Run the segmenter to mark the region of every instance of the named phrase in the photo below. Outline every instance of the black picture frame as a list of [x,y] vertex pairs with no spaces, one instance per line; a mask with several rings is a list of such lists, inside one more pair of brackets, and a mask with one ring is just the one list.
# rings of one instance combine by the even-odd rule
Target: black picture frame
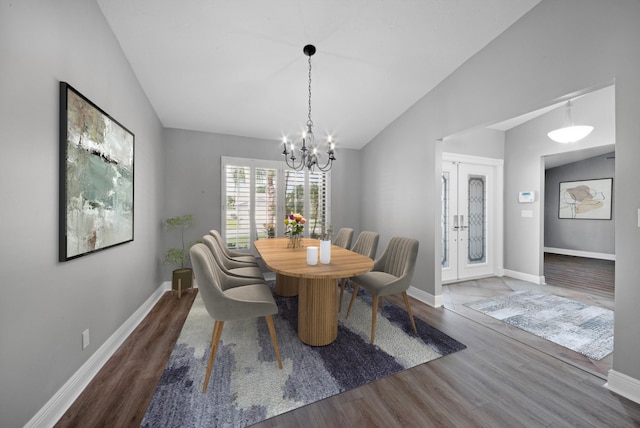
[[133,241],[134,237],[134,171],[135,135],[66,82],[60,82],[60,113],[59,202],[59,261],[63,262]]
[[565,181],[559,183],[559,196],[558,219],[579,219],[608,220],[612,220],[612,206],[613,178],[600,178],[574,181]]

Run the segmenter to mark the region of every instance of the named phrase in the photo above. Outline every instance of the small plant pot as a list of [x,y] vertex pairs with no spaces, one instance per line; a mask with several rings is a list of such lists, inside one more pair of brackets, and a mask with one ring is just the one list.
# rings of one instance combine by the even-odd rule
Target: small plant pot
[[182,292],[193,287],[193,270],[190,268],[182,268],[176,269],[172,272],[172,292],[177,290],[179,299],[181,296]]

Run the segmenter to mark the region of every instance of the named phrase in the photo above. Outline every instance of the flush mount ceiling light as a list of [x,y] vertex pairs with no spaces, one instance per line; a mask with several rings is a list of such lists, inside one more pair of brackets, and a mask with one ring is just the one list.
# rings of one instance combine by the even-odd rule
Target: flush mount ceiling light
[[572,118],[572,101],[567,101],[565,121],[564,127],[555,130],[548,133],[549,138],[558,143],[571,143],[576,142],[584,138],[591,133],[594,128],[593,126],[583,125],[574,125]]
[[[316,166],[320,171],[329,171],[332,166],[332,162],[336,159],[334,155],[335,146],[330,135],[327,138],[328,151],[326,152],[328,156],[326,163],[320,166],[320,161],[321,155],[318,151],[318,149],[314,142],[314,135],[312,130],[313,124],[311,117],[311,56],[315,55],[316,49],[314,45],[306,45],[303,49],[304,54],[308,57],[308,119],[305,132],[302,134],[301,145],[298,150],[300,158],[298,163],[296,163],[297,158],[295,154],[296,150],[295,144],[288,141],[286,137],[281,138],[285,149],[282,153],[285,157],[286,162],[288,167],[297,170],[301,170],[306,167],[312,172]],[[290,143],[290,149],[286,146]]]

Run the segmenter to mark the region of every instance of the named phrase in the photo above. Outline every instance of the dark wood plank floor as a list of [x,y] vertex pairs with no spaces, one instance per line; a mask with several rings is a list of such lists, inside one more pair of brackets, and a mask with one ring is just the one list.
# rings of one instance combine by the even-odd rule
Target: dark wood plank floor
[[[257,427],[393,427],[397,426],[414,427],[538,427],[629,427],[640,426],[640,405],[617,395],[604,388],[602,379],[451,311],[442,308],[434,309],[411,298],[414,314],[465,344],[469,347],[462,351],[259,423]],[[168,357],[188,312],[192,298],[177,299],[167,293],[121,348],[105,366],[59,422],[57,427],[139,426]],[[403,306],[401,300],[391,297],[388,301]]]
[[190,290],[182,295],[181,299],[170,292],[166,292],[146,317],[108,361],[88,386],[56,425],[56,427],[135,427],[139,426],[176,342],[198,290]]
[[544,272],[546,283],[552,285],[583,291],[591,294],[609,298],[613,300],[614,296],[615,261],[607,260],[571,256],[549,253],[544,253]]

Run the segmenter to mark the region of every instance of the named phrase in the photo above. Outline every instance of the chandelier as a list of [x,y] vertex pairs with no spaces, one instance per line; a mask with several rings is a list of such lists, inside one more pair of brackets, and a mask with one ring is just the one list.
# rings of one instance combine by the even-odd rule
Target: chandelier
[[282,138],[284,149],[283,154],[288,167],[295,170],[303,170],[305,167],[312,172],[316,167],[321,171],[325,172],[330,170],[332,166],[332,162],[336,159],[334,153],[335,146],[330,135],[327,138],[328,151],[326,152],[328,156],[326,163],[323,165],[320,164],[321,155],[314,141],[314,135],[312,130],[313,124],[311,117],[311,56],[315,55],[316,49],[314,45],[306,45],[303,49],[304,54],[308,56],[308,118],[305,131],[302,136],[301,145],[297,150],[299,154],[299,159],[296,155],[296,148],[294,143],[287,140],[286,136]]
[[593,126],[583,125],[574,125],[571,112],[572,108],[572,103],[570,99],[566,104],[565,118],[565,122],[563,127],[555,130],[548,133],[549,138],[558,143],[571,143],[576,142],[584,138],[591,133],[594,128]]

